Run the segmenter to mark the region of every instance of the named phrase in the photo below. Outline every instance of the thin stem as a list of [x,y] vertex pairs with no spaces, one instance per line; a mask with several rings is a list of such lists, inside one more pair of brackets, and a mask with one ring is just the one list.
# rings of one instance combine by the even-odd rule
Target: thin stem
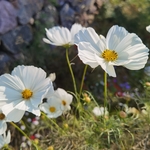
[[85,76],[87,69],[88,65],[85,65],[85,66],[82,78],[80,87],[79,98],[79,100],[81,95],[84,82]]
[[29,138],[25,132],[18,127],[15,123],[11,122],[10,123],[20,132],[33,144],[36,149],[37,150],[42,150],[37,146],[38,145],[34,143],[34,141]]
[[[104,73],[104,108],[106,108],[107,105],[107,73],[106,72]],[[106,110],[104,109],[104,110]]]
[[43,112],[40,113],[47,118],[49,120],[60,130],[64,133],[66,134],[64,130],[60,127],[58,125],[54,120],[50,118]]
[[77,95],[77,91],[75,79],[71,65],[69,58],[68,49],[67,47],[66,50],[66,57],[68,65],[72,78],[74,89],[75,94]]

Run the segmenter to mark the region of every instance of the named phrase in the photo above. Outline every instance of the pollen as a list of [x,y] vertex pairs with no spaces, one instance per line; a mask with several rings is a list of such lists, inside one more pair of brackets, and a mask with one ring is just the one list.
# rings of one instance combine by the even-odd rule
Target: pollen
[[118,56],[117,52],[116,52],[113,50],[111,50],[107,49],[103,51],[102,56],[105,60],[109,62],[109,61],[113,61],[117,60]]
[[55,113],[56,109],[55,107],[51,107],[50,106],[49,111],[53,113],[54,111]]
[[2,120],[6,117],[5,116],[3,113],[0,113],[0,120]]
[[33,92],[31,90],[27,89],[25,89],[22,93],[22,98],[27,99],[31,98],[33,94]]
[[67,104],[65,100],[62,100],[62,104],[65,106]]

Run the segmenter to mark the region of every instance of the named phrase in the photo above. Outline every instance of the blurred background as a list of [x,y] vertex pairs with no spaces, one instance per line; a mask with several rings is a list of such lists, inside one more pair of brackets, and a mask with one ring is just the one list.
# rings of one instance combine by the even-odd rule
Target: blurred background
[[[0,0],[0,74],[9,73],[18,65],[32,65],[43,68],[48,74],[52,73],[56,73],[56,79],[54,82],[55,89],[59,87],[69,91],[73,91],[72,79],[67,64],[65,56],[65,49],[62,47],[57,47],[44,43],[42,39],[45,35],[45,28],[50,28],[57,25],[67,27],[69,30],[75,22],[81,24],[86,27],[93,27],[97,33],[105,36],[112,25],[117,25],[125,27],[130,32],[136,33],[147,47],[150,47],[150,33],[146,32],[146,28],[150,23],[150,0],[139,0],[141,1],[133,0]],[[121,67],[116,67],[117,78],[108,77],[108,88],[111,92],[111,95],[120,95],[125,91],[131,91],[137,89],[142,91],[142,81],[145,75],[143,69],[136,71],[131,71]],[[85,78],[84,89],[90,91],[95,96],[97,100],[101,99],[103,91],[103,75],[104,73],[100,66],[94,69],[89,67]],[[74,72],[77,84],[79,86],[81,81],[84,65],[77,56],[77,50],[76,46],[72,46],[69,51],[69,56],[72,61],[72,65]],[[149,67],[149,62],[145,65]]]

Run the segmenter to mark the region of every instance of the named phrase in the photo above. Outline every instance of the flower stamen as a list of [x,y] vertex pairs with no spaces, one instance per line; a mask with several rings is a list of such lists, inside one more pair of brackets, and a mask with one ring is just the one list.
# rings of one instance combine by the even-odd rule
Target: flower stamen
[[22,98],[27,99],[31,98],[33,94],[33,92],[31,90],[27,89],[25,89],[22,93]]
[[109,61],[113,61],[117,60],[118,56],[117,52],[116,52],[113,50],[111,50],[107,49],[103,51],[102,56],[105,60],[109,62]]
[[6,117],[5,116],[3,113],[0,113],[0,120],[2,120]]
[[62,100],[62,104],[65,106],[67,104],[65,100]]
[[54,107],[50,107],[49,110],[51,113],[52,113],[56,111],[56,108]]

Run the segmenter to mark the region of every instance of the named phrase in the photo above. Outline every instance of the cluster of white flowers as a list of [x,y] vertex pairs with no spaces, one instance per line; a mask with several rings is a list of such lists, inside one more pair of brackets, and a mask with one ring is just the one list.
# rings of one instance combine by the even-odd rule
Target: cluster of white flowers
[[[49,44],[55,45],[58,46],[73,45],[73,44],[77,45],[78,51],[78,55],[82,62],[94,68],[100,65],[102,68],[109,76],[116,77],[114,66],[123,66],[131,70],[138,70],[144,68],[146,63],[147,63],[149,53],[149,49],[145,46],[139,37],[134,33],[129,33],[124,27],[120,27],[117,25],[112,26],[108,32],[106,36],[106,38],[102,35],[98,35],[92,27],[85,28],[80,25],[75,23],[72,27],[70,31],[67,28],[63,27],[54,27],[48,30],[46,28],[46,34],[48,38],[48,39],[44,38],[43,41]],[[95,107],[92,112],[97,116],[99,116],[103,115],[104,111],[104,107]],[[150,26],[147,26],[146,29],[149,33],[150,31]],[[59,111],[57,115],[59,115]],[[106,112],[108,112],[107,109]]]
[[[81,59],[83,63],[95,68],[100,65],[102,68],[109,76],[116,77],[116,72],[115,74],[114,66],[123,66],[131,70],[138,70],[144,68],[144,67],[147,62],[149,53],[149,49],[145,46],[139,37],[134,33],[129,33],[124,27],[120,27],[117,25],[112,26],[108,32],[106,38],[102,35],[98,35],[92,27],[85,28],[80,25],[75,23],[72,27],[70,32],[67,28],[61,27],[54,27],[48,30],[46,28],[46,34],[48,38],[49,39],[43,38],[44,42],[58,46],[63,46],[67,44],[72,45],[72,44],[76,44],[78,48],[78,55],[80,59]],[[147,31],[150,31],[150,26],[146,26]]]
[[[54,90],[52,81],[55,80],[55,74],[53,74],[49,77],[46,77],[46,73],[43,69],[32,66],[24,66],[24,65],[15,67],[11,74],[4,74],[0,76],[0,147],[1,147],[10,142],[10,130],[6,137],[7,122],[19,122],[27,111],[39,117],[42,111],[48,115],[47,116],[51,118],[55,118],[61,115],[66,111],[71,109],[70,105],[72,101],[73,97],[71,94],[69,94],[64,90],[60,88]],[[125,28],[115,25],[111,27],[107,34],[106,39],[103,35],[98,35],[92,27],[85,28],[80,25],[75,23],[70,30],[64,27],[54,27],[50,29],[46,29],[46,34],[49,39],[43,38],[43,41],[49,44],[60,46],[70,46],[74,44],[77,45],[78,51],[78,55],[82,62],[94,68],[100,65],[104,71],[112,77],[117,77],[113,66],[123,66],[127,68],[132,70],[136,70],[140,69],[144,67],[148,59],[148,53],[149,49],[143,44],[141,40],[137,35],[133,33],[129,33]],[[96,116],[100,116],[108,113],[107,108],[106,110],[102,107],[94,107],[93,112]],[[46,102],[42,102],[45,97]],[[149,27],[145,28],[149,31]]]
[[62,113],[66,112],[66,111],[71,109],[70,106],[71,103],[73,98],[72,95],[69,94],[64,90],[60,88],[59,88],[49,96],[45,98],[47,98],[47,102],[44,103],[40,105],[40,109],[44,112],[46,113],[49,118],[56,118],[61,115],[62,115]]
[[[41,112],[41,110],[48,114],[48,117],[53,118],[60,116],[63,112],[65,112],[70,109],[70,105],[73,97],[64,90],[59,88],[55,91],[50,77],[46,77],[46,73],[43,69],[32,66],[27,66],[21,65],[23,66],[19,66],[15,67],[11,74],[4,74],[0,76],[0,135],[4,134],[4,141],[6,140],[5,144],[8,144],[10,140],[10,133],[9,133],[7,138],[6,139],[5,133],[7,129],[7,122],[19,122],[22,118],[24,115],[26,111],[32,113],[37,116],[40,116]],[[47,102],[43,102],[43,98],[47,98]],[[0,136],[1,139],[3,137],[1,136]]]

